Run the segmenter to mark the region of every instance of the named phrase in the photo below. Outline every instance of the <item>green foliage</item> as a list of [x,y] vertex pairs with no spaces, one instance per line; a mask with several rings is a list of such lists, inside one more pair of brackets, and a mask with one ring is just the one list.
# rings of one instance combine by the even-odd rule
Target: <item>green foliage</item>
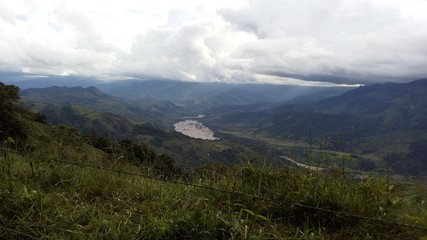
[[0,82],[0,107],[4,108],[8,108],[11,107],[12,104],[16,102],[20,99],[19,92],[19,87],[12,85],[5,85],[4,83]]
[[175,165],[175,160],[168,156],[164,154],[159,153],[147,146],[143,144],[139,144],[135,143],[130,140],[122,140],[118,142],[114,142],[109,139],[93,135],[91,136],[85,137],[89,144],[96,148],[101,150],[109,154],[113,159],[120,160],[120,159],[146,167],[150,169],[156,173],[160,175],[167,176],[173,176],[180,175],[183,171]]
[[22,138],[25,138],[24,130],[22,129],[22,125],[18,122],[14,113],[14,112],[18,110],[15,104],[20,98],[19,95],[19,87],[12,85],[6,85],[0,82],[0,141],[7,140],[9,137],[15,140]]
[[12,144],[16,144],[15,140],[11,137],[7,137],[6,142]]

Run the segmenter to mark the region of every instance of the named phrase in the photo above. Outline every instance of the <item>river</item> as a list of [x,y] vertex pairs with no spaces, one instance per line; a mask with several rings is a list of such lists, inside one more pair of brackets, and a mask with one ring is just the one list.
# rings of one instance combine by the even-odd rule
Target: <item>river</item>
[[308,169],[312,171],[323,171],[328,169],[320,167],[305,164],[298,162],[286,156],[281,156],[281,158],[294,164],[298,166],[298,167],[302,167]]
[[[205,126],[200,122],[196,120],[186,118],[188,119],[181,121],[174,124],[175,131],[179,132],[183,134],[192,138],[198,139],[209,140],[219,140],[219,138],[214,137],[214,133],[212,130]],[[199,116],[195,118],[201,118],[199,114]]]

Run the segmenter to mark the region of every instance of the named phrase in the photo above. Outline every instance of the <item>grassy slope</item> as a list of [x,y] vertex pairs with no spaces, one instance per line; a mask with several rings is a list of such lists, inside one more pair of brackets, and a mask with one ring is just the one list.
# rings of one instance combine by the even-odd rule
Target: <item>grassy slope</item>
[[19,232],[36,237],[55,239],[69,238],[78,239],[179,239],[183,238],[206,239],[411,239],[427,234],[419,230],[304,208],[294,204],[302,204],[404,223],[417,224],[427,227],[426,210],[424,205],[425,191],[415,183],[389,183],[381,179],[368,179],[362,182],[341,178],[337,175],[312,173],[283,168],[276,168],[247,164],[230,167],[211,165],[199,168],[192,174],[171,177],[176,180],[250,194],[288,203],[280,204],[234,195],[112,172],[76,166],[57,161],[69,161],[95,165],[111,169],[157,176],[165,176],[162,172],[154,174],[152,167],[129,162],[119,156],[120,149],[108,154],[92,147],[73,130],[65,127],[51,127],[29,120],[25,114],[16,114],[16,119],[21,122],[28,135],[27,140],[16,143],[20,146],[17,152],[14,144],[3,144],[0,159],[0,227],[0,239],[26,238]]
[[[367,239],[413,239],[421,234],[416,230],[363,220],[302,208],[276,204],[190,187],[89,169],[83,169],[69,165],[11,155],[6,161],[10,161],[2,172],[0,197],[2,200],[1,225],[36,237],[92,239],[126,239],[143,238],[164,239],[189,237],[202,239],[233,238],[241,239],[250,238],[304,238]],[[417,196],[406,196],[409,191],[400,186],[393,190],[388,190],[383,182],[371,181],[360,183],[321,176],[288,171],[283,169],[257,168],[250,166],[240,166],[229,170],[229,174],[210,174],[203,184],[223,189],[236,190],[274,199],[323,207],[329,209],[404,222],[414,223],[414,219],[425,220],[425,210],[416,200]],[[114,168],[134,172],[141,172],[145,170],[123,163],[116,163]],[[16,234],[3,230],[0,236],[8,240]],[[92,161],[98,165],[114,165],[110,163],[81,158],[82,161]],[[98,159],[99,155],[93,153],[89,158]],[[71,156],[62,158],[77,158],[70,152]]]

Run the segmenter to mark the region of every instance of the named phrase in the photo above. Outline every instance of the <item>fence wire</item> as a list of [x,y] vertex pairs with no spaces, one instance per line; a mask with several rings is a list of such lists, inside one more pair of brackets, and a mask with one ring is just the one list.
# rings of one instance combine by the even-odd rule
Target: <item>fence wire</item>
[[[339,216],[345,216],[369,221],[373,221],[391,225],[426,231],[427,233],[427,228],[415,225],[396,222],[382,219],[378,218],[370,217],[344,212],[337,211],[324,208],[318,207],[297,203],[292,203],[280,200],[271,199],[263,197],[245,193],[226,190],[203,185],[186,182],[170,179],[163,178],[144,174],[108,168],[94,165],[76,162],[61,160],[52,160],[52,161],[65,164],[73,165],[82,168],[88,168],[111,172],[121,174],[140,177],[157,181],[167,182],[170,183],[208,190],[214,192],[216,192],[228,194],[272,203],[280,205],[285,205],[293,207],[297,207],[324,212],[330,213]],[[3,226],[0,226],[0,229],[11,232],[17,235],[19,235],[28,239],[38,240],[41,239],[17,230]],[[144,214],[138,211],[131,210],[131,211],[140,214]]]
[[324,208],[318,207],[297,203],[292,203],[281,200],[276,200],[250,194],[245,193],[226,190],[203,185],[180,181],[171,179],[167,179],[159,177],[138,173],[130,172],[102,167],[99,166],[75,162],[60,160],[55,160],[53,161],[58,162],[77,166],[83,168],[90,168],[99,170],[140,177],[148,179],[176,184],[196,188],[204,189],[209,191],[222,193],[249,198],[257,200],[262,201],[273,203],[280,205],[285,205],[293,207],[297,207],[325,212],[333,214],[337,216],[345,216],[364,220],[371,221],[379,222],[390,225],[398,226],[415,229],[422,230],[427,232],[427,228],[415,225],[396,222],[379,218],[369,217],[350,213],[346,212],[342,212]]

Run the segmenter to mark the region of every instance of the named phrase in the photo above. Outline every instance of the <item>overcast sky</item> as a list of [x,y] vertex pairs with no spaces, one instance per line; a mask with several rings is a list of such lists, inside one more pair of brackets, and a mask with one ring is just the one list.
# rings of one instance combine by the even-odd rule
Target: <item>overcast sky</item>
[[143,76],[195,81],[299,83],[296,79],[342,83],[365,83],[390,81],[403,82],[427,77],[427,0],[247,0],[153,0],[122,0],[118,1],[94,0],[51,1],[45,0],[0,0],[0,72],[19,72],[43,75],[73,75],[94,77],[107,80],[116,79],[137,78]]

